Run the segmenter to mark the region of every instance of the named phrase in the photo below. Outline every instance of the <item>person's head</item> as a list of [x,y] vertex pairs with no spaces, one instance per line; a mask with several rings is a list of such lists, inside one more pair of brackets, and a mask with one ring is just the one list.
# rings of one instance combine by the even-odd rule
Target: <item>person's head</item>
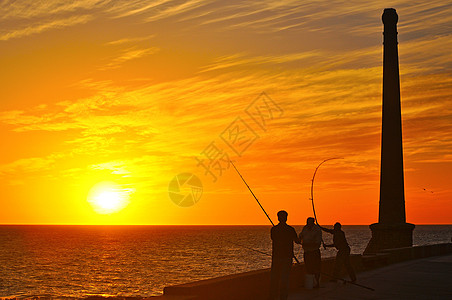
[[341,230],[341,224],[338,222],[337,221],[334,225],[334,229],[337,230]]
[[284,223],[288,222],[287,221],[287,219],[288,213],[286,211],[282,210],[277,213],[277,214],[279,222]]
[[315,219],[311,217],[308,217],[306,222],[307,226],[312,227],[314,225]]

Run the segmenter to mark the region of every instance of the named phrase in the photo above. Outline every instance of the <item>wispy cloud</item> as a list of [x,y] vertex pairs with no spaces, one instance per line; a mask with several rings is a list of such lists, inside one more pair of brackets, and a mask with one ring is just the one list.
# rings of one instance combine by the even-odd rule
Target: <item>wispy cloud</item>
[[127,38],[123,38],[116,40],[111,41],[106,43],[106,45],[118,45],[134,43],[145,41],[150,39],[155,36],[154,35],[151,35],[142,37]]
[[129,1],[121,3],[116,2],[112,4],[112,6],[107,10],[115,16],[115,17],[120,18],[129,16],[143,13],[171,2],[170,0],[160,0],[156,1],[152,1],[151,3],[140,1]]
[[120,66],[124,63],[128,61],[140,58],[145,56],[154,54],[158,52],[160,50],[156,47],[154,47],[141,49],[134,47],[123,50],[121,54],[114,58],[108,63],[100,68],[101,70],[105,70],[119,67]]
[[64,13],[79,12],[77,11],[83,10],[87,11],[103,5],[109,2],[104,0],[90,0],[68,1],[63,0],[41,1],[25,0],[21,1],[9,0],[0,2],[0,20],[11,19],[29,19]]
[[43,32],[48,30],[55,29],[59,29],[80,24],[84,24],[93,19],[92,15],[82,15],[80,16],[73,16],[66,18],[54,20],[43,22],[38,22],[27,26],[23,28],[16,28],[8,30],[4,30],[0,35],[0,41],[6,41],[14,38],[18,38],[35,34]]
[[31,178],[41,178],[45,180],[50,178],[54,178],[58,169],[57,165],[65,155],[58,153],[53,153],[45,156],[21,158],[11,162],[0,165],[0,177],[5,183],[13,186],[25,184],[25,181]]

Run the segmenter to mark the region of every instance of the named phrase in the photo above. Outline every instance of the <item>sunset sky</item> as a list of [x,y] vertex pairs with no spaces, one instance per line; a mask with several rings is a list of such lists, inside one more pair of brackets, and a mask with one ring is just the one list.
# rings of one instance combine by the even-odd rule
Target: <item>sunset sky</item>
[[[343,157],[323,164],[316,177],[314,198],[320,224],[371,224],[378,220],[382,74],[382,12],[385,7],[394,7],[399,15],[398,26],[407,221],[416,224],[451,224],[452,220],[452,7],[451,1],[269,1],[169,0],[137,1],[82,0],[78,1],[0,1],[0,135],[3,143],[0,152],[0,224],[268,224],[266,218],[240,178],[226,161],[232,159],[274,221],[280,208],[289,211],[289,224],[303,224],[312,213],[309,199],[312,174],[318,164],[331,157]],[[200,201],[189,207],[178,206],[168,197],[169,182],[179,173],[192,173],[202,181],[203,191]],[[100,201],[122,200],[118,211],[100,210],[91,202]],[[252,113],[264,99],[272,110],[264,112],[265,125]],[[209,174],[197,161],[208,163],[207,155],[214,156]],[[232,140],[232,132],[245,130],[243,140]],[[221,174],[215,166],[225,167]]]

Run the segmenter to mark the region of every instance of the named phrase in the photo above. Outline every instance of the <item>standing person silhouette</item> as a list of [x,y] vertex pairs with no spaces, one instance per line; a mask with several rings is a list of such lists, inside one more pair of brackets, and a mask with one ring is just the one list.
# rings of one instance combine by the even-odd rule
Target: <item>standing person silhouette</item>
[[311,217],[309,217],[299,236],[301,241],[304,252],[303,256],[307,273],[308,274],[312,274],[315,276],[316,282],[314,286],[316,288],[320,287],[321,256],[320,251],[320,248],[322,240],[322,232],[319,226],[314,223],[315,219]]
[[[333,274],[336,278],[340,276],[340,270],[344,264],[346,268],[352,282],[356,282],[356,276],[352,266],[350,262],[350,248],[346,239],[345,234],[341,229],[341,224],[338,222],[334,224],[334,229],[328,229],[323,227],[319,225],[322,230],[331,234],[333,234],[333,244],[329,245],[325,245],[325,247],[335,247],[338,251],[336,257],[334,268],[334,272]],[[335,279],[331,280],[335,282]]]
[[292,266],[292,258],[294,257],[293,248],[293,243],[295,242],[299,244],[300,241],[294,228],[286,223],[288,214],[286,211],[282,210],[277,213],[279,223],[271,229],[272,249],[271,282],[270,280],[270,300],[276,299],[279,289],[279,300],[287,300],[288,296],[289,282],[290,271]]

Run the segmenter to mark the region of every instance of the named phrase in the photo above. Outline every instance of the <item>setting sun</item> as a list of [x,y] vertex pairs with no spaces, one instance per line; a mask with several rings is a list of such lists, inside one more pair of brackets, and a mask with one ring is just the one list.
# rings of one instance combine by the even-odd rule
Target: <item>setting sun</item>
[[121,210],[127,206],[129,202],[129,191],[122,188],[118,184],[111,182],[100,182],[92,187],[89,193],[87,198],[88,202],[92,205],[95,211],[100,214],[108,214],[115,213]]

